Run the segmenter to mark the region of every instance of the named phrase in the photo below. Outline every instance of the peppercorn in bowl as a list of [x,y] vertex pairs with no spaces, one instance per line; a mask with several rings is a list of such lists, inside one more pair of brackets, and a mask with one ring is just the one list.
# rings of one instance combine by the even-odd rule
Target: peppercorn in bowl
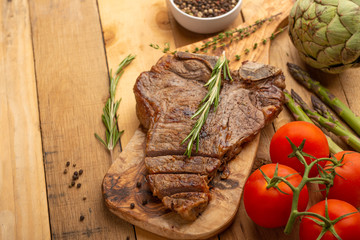
[[242,0],[167,0],[167,4],[172,14],[178,23],[188,30],[198,33],[206,34],[218,32],[225,29],[227,27],[235,20],[240,12],[240,9]]

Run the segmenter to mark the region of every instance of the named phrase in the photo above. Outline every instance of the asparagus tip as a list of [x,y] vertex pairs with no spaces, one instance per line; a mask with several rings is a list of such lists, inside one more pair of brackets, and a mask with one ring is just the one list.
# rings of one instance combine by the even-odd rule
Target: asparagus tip
[[317,110],[317,109],[322,112],[325,110],[324,107],[324,106],[320,99],[313,95],[311,95],[311,101],[313,105],[315,110]]
[[291,91],[291,95],[296,103],[300,105],[304,110],[310,110],[310,108],[300,96],[298,93],[296,93],[292,88]]

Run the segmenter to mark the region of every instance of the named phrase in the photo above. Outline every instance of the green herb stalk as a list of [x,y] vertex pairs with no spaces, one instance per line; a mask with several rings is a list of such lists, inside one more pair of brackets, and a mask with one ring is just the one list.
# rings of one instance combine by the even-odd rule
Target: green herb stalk
[[[215,36],[211,39],[207,40],[200,46],[195,47],[192,49],[185,50],[186,52],[199,53],[199,52],[206,53],[210,50],[215,50],[218,48],[227,46],[231,45],[235,41],[240,41],[254,33],[266,22],[271,22],[273,19],[282,14],[281,12],[273,15],[269,17],[262,19],[256,21],[252,24],[242,28],[237,28],[222,32]],[[258,43],[254,43],[251,49],[254,50],[261,44],[265,45],[269,40],[274,40],[275,36],[282,32],[287,26],[280,29],[276,32],[272,34],[268,37],[263,39]],[[170,43],[165,43],[163,49],[157,44],[150,43],[149,46],[155,49],[160,50],[164,53],[169,53],[174,54],[177,52],[176,50],[172,51],[170,49]],[[236,60],[239,61],[241,57],[241,53],[234,56]],[[244,50],[244,54],[248,54],[251,50],[247,48]]]
[[310,75],[298,66],[291,63],[287,63],[288,68],[290,72],[294,79],[298,81],[306,87],[311,90],[325,103],[339,115],[356,133],[360,135],[360,118],[354,113],[341,101],[331,93],[328,89],[324,87],[317,81],[311,78]]
[[117,124],[118,117],[116,113],[117,113],[121,99],[119,100],[115,100],[115,96],[116,88],[118,84],[119,80],[123,73],[125,67],[131,63],[136,56],[128,55],[119,65],[113,77],[111,69],[109,75],[110,79],[110,86],[109,90],[110,96],[106,103],[105,107],[103,108],[102,121],[106,128],[105,133],[106,137],[104,141],[98,134],[94,134],[97,139],[110,151],[111,157],[113,160],[113,150],[120,138],[124,131],[119,131]]
[[208,92],[202,100],[198,109],[195,114],[190,119],[198,118],[191,132],[181,143],[182,144],[189,140],[186,150],[184,154],[190,158],[191,156],[193,145],[196,140],[196,152],[198,152],[199,146],[200,136],[200,132],[202,128],[205,123],[209,113],[211,107],[214,106],[214,112],[217,108],[219,103],[219,98],[222,78],[232,80],[230,73],[229,67],[229,63],[225,55],[225,50],[216,63],[212,71],[211,77],[208,81],[204,86],[208,88]]
[[[303,121],[311,123],[315,125],[315,123],[309,118],[301,107],[297,102],[295,102],[288,91],[284,90],[285,98],[285,103],[287,107],[291,112],[295,119],[295,120],[299,121]],[[329,148],[331,153],[335,154],[344,150],[334,142],[330,137],[325,134],[326,137],[328,142]]]

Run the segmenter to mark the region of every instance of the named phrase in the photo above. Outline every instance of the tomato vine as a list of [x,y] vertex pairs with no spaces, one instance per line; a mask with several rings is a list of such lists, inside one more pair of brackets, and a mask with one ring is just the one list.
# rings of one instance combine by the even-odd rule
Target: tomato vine
[[[325,171],[318,163],[324,161],[328,161],[332,162],[334,166],[338,166],[339,161],[334,158],[316,158],[302,151],[305,144],[305,138],[302,142],[298,147],[287,137],[286,137],[290,144],[293,151],[288,157],[296,157],[304,165],[305,169],[302,179],[298,186],[294,186],[286,179],[290,176],[281,177],[276,174],[271,178],[267,177],[262,173],[268,184],[267,188],[276,187],[279,182],[284,182],[292,190],[293,194],[292,204],[291,209],[290,216],[285,227],[284,233],[288,234],[292,231],[295,222],[298,217],[305,216],[310,216],[315,217],[319,220],[311,219],[315,222],[322,227],[322,231],[318,239],[319,239],[329,230],[337,239],[341,239],[333,226],[338,222],[344,218],[357,212],[347,214],[337,218],[331,221],[327,213],[325,217],[313,212],[304,212],[298,211],[298,203],[301,190],[305,187],[307,183],[312,182],[323,184],[326,186],[326,192],[328,192],[328,189],[332,186],[334,178],[334,173]],[[320,176],[314,177],[309,177],[310,170],[315,166],[319,169]],[[315,160],[308,164],[305,159],[305,157],[309,157]],[[326,203],[326,210],[327,208],[327,201]]]

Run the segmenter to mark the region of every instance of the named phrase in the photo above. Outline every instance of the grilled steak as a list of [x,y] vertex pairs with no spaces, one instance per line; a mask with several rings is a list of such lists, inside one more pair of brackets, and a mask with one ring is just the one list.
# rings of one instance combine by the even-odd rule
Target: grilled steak
[[150,174],[167,173],[191,173],[203,175],[208,175],[213,176],[222,163],[220,159],[204,157],[197,156],[189,158],[184,155],[173,156],[175,155],[167,155],[169,156],[149,157],[145,157],[145,164]]
[[181,193],[178,193],[173,195],[169,197],[168,196],[163,198],[162,201],[165,206],[170,209],[176,212],[185,219],[191,220],[192,221],[196,220],[197,217],[199,213],[203,212],[208,204],[209,200],[209,194],[205,193],[197,192],[185,192]]
[[[207,82],[210,77],[213,67],[217,61],[217,57],[180,52],[174,55],[164,55],[150,71],[144,72],[139,76],[134,87],[134,92],[137,103],[136,112],[141,123],[147,130],[147,136],[145,153],[147,157],[145,161],[146,166],[149,171],[148,180],[154,194],[163,200],[164,205],[179,213],[182,217],[191,220],[205,209],[207,201],[190,197],[189,192],[207,193],[208,192],[198,180],[192,181],[196,178],[211,178],[222,163],[232,159],[241,151],[243,143],[251,141],[262,128],[276,117],[281,110],[284,99],[282,91],[285,87],[283,73],[278,69],[271,66],[253,62],[246,62],[240,69],[230,71],[234,82],[223,81],[220,96],[220,102],[216,112],[210,111],[207,120],[200,133],[200,145],[198,153],[193,147],[192,156],[197,156],[189,159],[183,156],[186,149],[186,144],[180,145],[181,141],[189,134],[196,120],[190,118],[196,111],[207,90],[203,85]],[[181,193],[185,193],[181,195],[172,196]],[[176,184],[175,180],[181,182]]]
[[209,188],[207,184],[208,182],[206,176],[202,176],[195,174],[151,174],[147,176],[147,180],[149,183],[154,196],[158,196],[161,199],[166,196],[170,196],[177,193],[188,192],[204,192],[209,193]]

